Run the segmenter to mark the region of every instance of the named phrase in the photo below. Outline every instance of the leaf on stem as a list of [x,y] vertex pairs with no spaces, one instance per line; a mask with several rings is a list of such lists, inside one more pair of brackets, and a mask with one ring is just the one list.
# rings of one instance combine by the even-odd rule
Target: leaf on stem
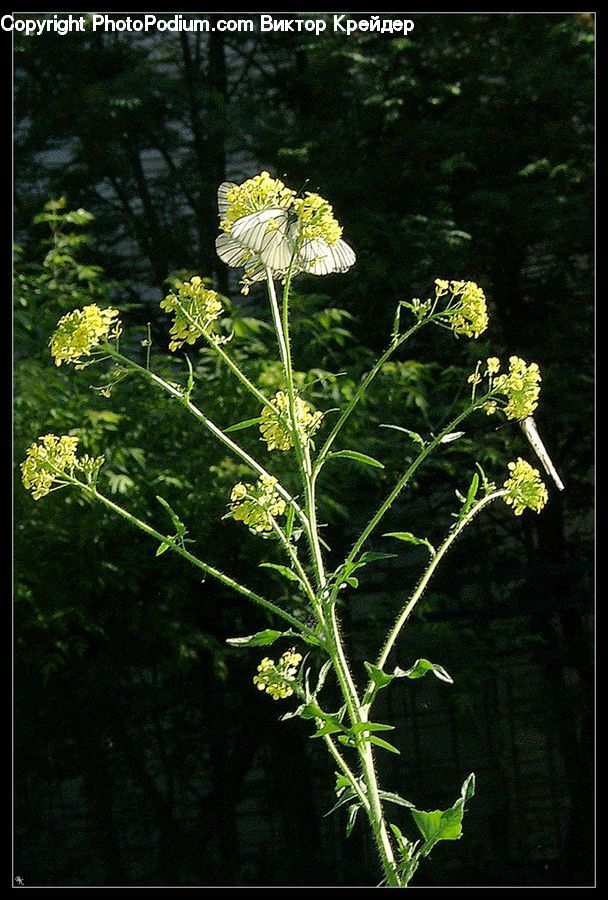
[[445,840],[458,840],[462,834],[462,822],[466,803],[475,793],[475,777],[473,773],[465,781],[461,790],[461,795],[451,808],[444,810],[422,811],[414,808],[411,810],[412,816],[424,840],[420,855],[427,856],[438,841]]
[[328,460],[334,458],[341,458],[350,459],[371,467],[382,469],[384,469],[384,464],[372,457],[366,454],[351,450],[339,450],[341,451],[330,452],[327,457]]
[[407,670],[396,667],[392,677],[406,677],[410,679],[416,679],[424,676],[429,672],[433,672],[434,675],[441,680],[451,684],[454,683],[452,678],[446,670],[441,665],[433,663],[428,660],[423,658],[418,658],[412,666]]
[[406,434],[416,443],[420,445],[423,449],[426,445],[425,441],[420,434],[404,427],[396,425],[390,424],[381,424],[379,427],[392,429]]
[[433,545],[425,538],[420,538],[410,532],[401,531],[397,532],[386,533],[381,536],[386,537],[391,537],[401,541],[417,545],[422,545],[426,546],[432,556],[435,556],[436,551]]
[[288,580],[299,583],[302,586],[302,581],[300,577],[288,567],[284,565],[266,562],[259,564],[259,568],[268,568],[276,571]]
[[262,421],[261,417],[257,417],[255,418],[247,419],[228,427],[224,429],[224,433],[229,433],[234,432],[248,428],[258,424]]

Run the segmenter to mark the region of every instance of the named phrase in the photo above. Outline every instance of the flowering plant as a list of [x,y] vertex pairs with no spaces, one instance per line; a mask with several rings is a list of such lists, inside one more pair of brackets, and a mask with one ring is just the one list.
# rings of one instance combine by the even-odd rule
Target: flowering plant
[[[355,254],[345,241],[331,205],[316,193],[301,197],[265,172],[239,185],[224,182],[218,193],[221,233],[216,240],[219,256],[232,267],[242,269],[243,291],[260,281],[266,285],[280,361],[283,389],[267,395],[226,349],[232,335],[223,334],[223,298],[199,275],[175,286],[160,305],[172,317],[169,348],[174,353],[203,341],[259,404],[259,416],[221,428],[192,400],[198,384],[187,355],[188,377],[184,384],[162,378],[151,366],[149,336],[144,366],[122,351],[119,310],[91,304],[63,315],[48,345],[56,364],[74,364],[77,369],[106,361],[109,370],[100,393],[110,398],[114,385],[128,376],[142,378],[177,403],[251,472],[251,479],[237,482],[226,499],[227,515],[260,538],[275,541],[284,555],[284,564],[262,562],[286,579],[295,599],[279,604],[201,559],[192,549],[185,524],[164,498],[158,498],[173,526],[169,532],[160,531],[108,497],[99,485],[104,458],[79,455],[77,436],[46,434],[30,446],[21,468],[23,483],[36,501],[52,491],[73,487],[149,535],[157,544],[157,556],[170,551],[273,615],[282,628],[267,628],[252,635],[230,638],[228,644],[240,647],[268,647],[287,638],[289,644],[277,660],[265,655],[252,676],[254,686],[276,701],[296,700],[282,718],[299,717],[313,726],[311,736],[324,744],[336,767],[336,809],[345,809],[349,835],[360,812],[368,819],[381,864],[383,885],[407,886],[420,863],[440,841],[460,839],[465,807],[475,792],[474,774],[467,776],[457,800],[446,809],[426,811],[398,793],[379,788],[375,754],[400,752],[386,737],[394,726],[373,719],[376,696],[396,679],[416,679],[430,673],[448,684],[453,680],[440,664],[419,657],[405,668],[389,663],[406,623],[454,541],[478,513],[497,500],[503,500],[518,517],[527,509],[539,513],[549,497],[538,470],[521,458],[510,463],[501,486],[489,480],[480,466],[462,493],[450,527],[438,547],[408,531],[385,533],[384,538],[427,546],[430,558],[412,594],[396,604],[394,624],[373,660],[365,662],[364,673],[355,673],[348,657],[337,610],[345,591],[358,589],[357,571],[389,555],[365,549],[392,506],[430,456],[461,436],[460,426],[474,413],[503,414],[509,420],[528,421],[537,407],[540,390],[539,366],[513,356],[505,373],[497,357],[490,357],[469,376],[470,396],[464,408],[437,434],[421,435],[398,423],[393,425],[417,451],[339,565],[330,567],[318,515],[317,486],[329,462],[347,459],[365,467],[384,468],[380,461],[355,449],[334,449],[344,427],[372,382],[395,353],[422,329],[435,324],[459,338],[477,339],[489,327],[485,291],[472,281],[436,279],[431,297],[399,302],[388,347],[359,384],[342,410],[316,410],[296,385],[290,338],[290,295],[293,278],[304,273],[317,276],[346,271],[355,263]],[[258,428],[263,449],[262,461],[247,452],[231,434],[243,428]],[[290,487],[271,471],[275,458],[288,459],[297,488]],[[327,709],[326,686],[332,677],[342,699],[338,709]],[[401,319],[407,311],[414,321],[403,331]]]

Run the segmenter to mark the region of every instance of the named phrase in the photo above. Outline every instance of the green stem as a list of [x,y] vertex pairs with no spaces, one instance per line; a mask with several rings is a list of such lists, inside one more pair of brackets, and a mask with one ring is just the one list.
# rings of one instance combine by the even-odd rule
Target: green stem
[[[244,462],[260,475],[269,476],[268,471],[208,418],[184,393],[181,389],[171,384],[156,374],[146,369],[112,348],[105,348],[109,355],[162,389],[166,393],[177,400],[215,437]],[[283,486],[277,482],[276,489],[283,499],[292,506],[307,531],[310,526],[304,512],[297,502]]]
[[[436,551],[415,590],[397,617],[387,637],[379,656],[376,664],[379,669],[383,668],[401,631],[414,608],[423,595],[431,579],[444,556],[457,538],[482,508],[496,499],[505,495],[508,491],[501,489],[489,494],[476,503],[469,511],[452,529],[446,538]],[[373,681],[367,687],[363,703],[367,705],[373,693]]]
[[231,578],[212,566],[204,562],[168,537],[155,529],[99,492],[94,487],[86,485],[75,479],[73,483],[77,484],[87,493],[124,519],[161,543],[167,543],[170,549],[207,574],[248,599],[282,618],[301,633],[315,637],[314,632],[287,611]]
[[419,330],[426,322],[421,321],[412,326],[409,330],[392,342],[384,353],[377,361],[360,383],[349,403],[340,416],[326,440],[315,461],[313,477],[316,478],[337,436],[371,383],[383,366],[397,349]]
[[487,398],[485,397],[468,407],[451,421],[433,440],[429,442],[399,480],[379,508],[353,546],[346,560],[345,565],[352,563],[358,555],[361,549],[411,478],[422,463],[427,458],[449,433],[453,431],[456,427],[476,409],[482,406]]
[[[278,304],[271,271],[267,268],[267,279],[271,309],[287,383],[294,447],[302,477],[305,494],[305,512],[310,525],[308,537],[320,594],[323,602],[326,583],[326,579],[318,532],[314,478],[308,445],[299,433],[295,411],[295,395],[289,336],[288,304],[291,269],[288,273],[284,289],[282,316]],[[366,789],[366,803],[365,808],[375,838],[387,883],[395,886],[399,884],[395,869],[395,860],[381,805],[372,749],[365,732],[356,731],[356,745]],[[317,615],[327,632],[329,644],[328,648],[352,725],[358,724],[364,721],[360,700],[352,676],[341,640],[337,618],[335,603],[328,605],[329,621],[325,622],[322,603],[314,606]]]

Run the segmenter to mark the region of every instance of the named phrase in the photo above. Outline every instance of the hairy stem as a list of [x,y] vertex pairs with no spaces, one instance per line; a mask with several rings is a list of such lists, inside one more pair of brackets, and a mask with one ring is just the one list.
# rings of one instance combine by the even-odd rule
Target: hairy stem
[[300,633],[315,636],[311,630],[287,611],[231,578],[212,566],[204,562],[177,543],[170,537],[164,535],[92,487],[74,479],[73,482],[79,486],[90,496],[136,527],[159,542],[167,544],[171,550],[208,575],[232,589],[254,603],[263,607],[286,621]]
[[[484,497],[472,506],[468,513],[454,526],[433,556],[413,593],[397,617],[388,635],[380,653],[376,664],[379,669],[383,668],[401,631],[414,608],[423,595],[431,579],[443,558],[453,543],[480,510],[496,499],[505,495],[507,491],[502,489],[493,492]],[[369,682],[364,699],[364,706],[368,703],[373,691],[373,682]]]

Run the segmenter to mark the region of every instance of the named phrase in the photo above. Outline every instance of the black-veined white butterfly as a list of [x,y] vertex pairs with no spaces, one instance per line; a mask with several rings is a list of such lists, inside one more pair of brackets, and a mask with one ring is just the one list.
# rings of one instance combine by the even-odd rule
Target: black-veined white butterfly
[[[315,275],[323,275],[335,272],[345,272],[357,261],[354,251],[341,239],[333,244],[320,240],[310,240],[296,248],[297,236],[297,217],[287,209],[276,207],[258,211],[243,217],[232,224],[231,235],[220,235],[216,241],[217,253],[223,261],[234,267],[243,266],[250,257],[247,251],[252,251],[264,265],[276,270],[285,270],[291,265],[293,270],[306,272]],[[224,216],[229,206],[228,194],[235,185],[230,182],[223,182],[218,189],[218,206],[220,216]]]
[[564,486],[540,437],[533,417],[529,416],[519,421],[523,431],[539,459],[546,472],[553,480],[560,491],[564,490]]

